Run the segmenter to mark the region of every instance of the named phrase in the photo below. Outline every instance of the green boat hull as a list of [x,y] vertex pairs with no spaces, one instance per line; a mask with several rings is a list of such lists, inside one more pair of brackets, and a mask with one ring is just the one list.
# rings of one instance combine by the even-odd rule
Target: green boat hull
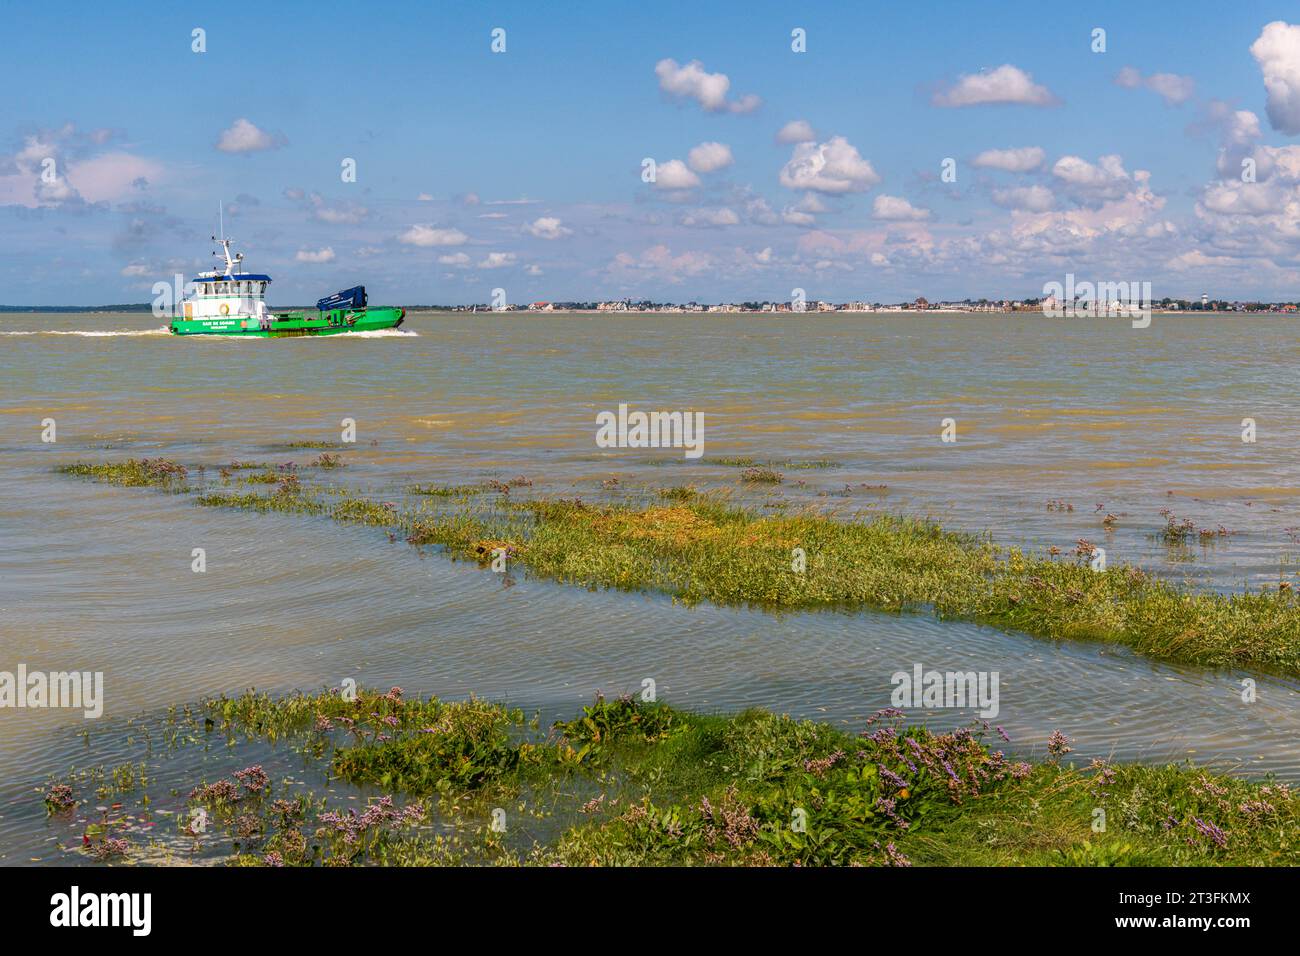
[[333,310],[311,315],[301,312],[276,313],[264,324],[253,318],[237,316],[189,319],[179,318],[173,319],[169,327],[174,334],[227,335],[269,338],[343,334],[396,328],[402,324],[405,314],[404,308],[381,307],[361,309]]

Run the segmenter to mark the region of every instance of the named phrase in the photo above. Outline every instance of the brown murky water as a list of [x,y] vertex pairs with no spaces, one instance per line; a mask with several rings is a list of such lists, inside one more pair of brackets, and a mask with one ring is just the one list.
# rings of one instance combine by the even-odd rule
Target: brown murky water
[[[1001,541],[1070,550],[1081,537],[1107,548],[1109,563],[1132,562],[1197,586],[1233,589],[1294,576],[1300,524],[1297,320],[1277,316],[1221,319],[1158,315],[1146,331],[1117,320],[1054,320],[1019,315],[693,316],[414,314],[399,334],[275,341],[169,337],[149,315],[0,315],[0,669],[103,671],[106,724],[222,691],[315,689],[344,679],[448,696],[481,695],[567,715],[599,689],[616,693],[655,678],[661,698],[683,707],[728,710],[754,705],[850,724],[888,702],[891,673],[912,667],[1000,671],[1001,723],[1028,753],[1058,726],[1072,735],[1079,755],[1161,760],[1189,757],[1246,773],[1300,778],[1300,685],[1259,674],[1259,700],[1242,704],[1238,674],[1159,665],[1089,645],[1053,643],[930,618],[679,607],[656,597],[594,593],[528,579],[506,589],[498,577],[390,542],[382,533],[318,519],[198,509],[182,496],[96,485],[50,474],[57,464],[148,455],[216,466],[236,458],[278,462],[314,455],[277,447],[292,441],[339,440],[341,419],[355,419],[358,439],[336,479],[396,499],[407,484],[529,476],[537,493],[603,495],[602,483],[732,485],[738,473],[707,458],[830,459],[836,467],[786,471],[780,494],[850,511],[877,508],[931,515],[954,527],[991,532]],[[39,857],[41,815],[31,790],[84,756],[83,717],[67,711],[0,709],[0,860]],[[619,406],[704,412],[705,459],[686,461],[681,452],[598,449],[595,414]],[[1176,549],[1161,543],[1162,511],[1232,533]],[[206,549],[207,573],[189,570],[194,547]],[[40,442],[44,418],[57,420],[57,443]],[[1242,419],[1257,421],[1258,441],[1242,443]],[[941,442],[942,419],[956,420],[957,442]],[[938,711],[930,719],[948,727],[966,715]]]

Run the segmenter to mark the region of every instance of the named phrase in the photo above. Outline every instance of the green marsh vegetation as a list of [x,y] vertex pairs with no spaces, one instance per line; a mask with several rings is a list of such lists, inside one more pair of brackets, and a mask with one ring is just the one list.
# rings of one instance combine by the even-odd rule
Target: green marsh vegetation
[[[969,620],[1050,639],[1076,639],[1123,645],[1150,657],[1202,665],[1256,668],[1300,675],[1300,607],[1289,584],[1231,595],[1190,590],[1124,564],[1096,573],[1087,562],[1092,547],[1036,555],[995,544],[983,536],[951,532],[928,520],[873,512],[843,517],[810,508],[766,511],[735,502],[724,492],[700,493],[690,486],[658,490],[641,499],[605,505],[564,498],[512,498],[508,492],[528,479],[490,483],[491,496],[421,488],[414,508],[305,484],[290,473],[268,494],[208,489],[197,498],[198,504],[270,512],[328,514],[339,521],[380,527],[416,546],[441,546],[450,557],[487,563],[501,551],[532,575],[582,587],[661,592],[687,604],[752,605],[774,609],[870,609]],[[71,465],[65,473],[130,486],[151,485],[175,490],[187,471],[175,463],[145,460],[109,465]]]
[[703,459],[703,463],[709,465],[746,469],[753,468],[761,468],[774,469],[779,467],[792,470],[832,469],[841,467],[841,463],[826,459],[794,459],[762,460],[749,457],[719,457]]
[[145,458],[116,463],[86,463],[80,462],[58,468],[59,473],[127,487],[159,487],[184,489],[189,472],[184,466],[163,458],[151,459]]
[[[169,794],[175,827],[144,846],[118,835],[112,816],[85,818],[81,853],[104,860],[204,853],[234,865],[1071,865],[1293,865],[1300,860],[1300,796],[1281,783],[1241,781],[1188,766],[1147,767],[1095,761],[1083,768],[1068,763],[1069,739],[1057,731],[1035,763],[1011,759],[1000,750],[1005,734],[978,723],[943,734],[905,724],[898,710],[879,711],[855,733],[754,709],[730,716],[689,713],[631,697],[597,700],[574,717],[544,728],[518,710],[475,699],[457,702],[406,697],[397,687],[386,692],[360,689],[351,700],[337,691],[276,697],[254,692],[208,700],[175,724],[177,737],[221,743],[277,742],[326,770],[328,786],[302,789],[262,763],[198,777]],[[116,813],[146,812],[150,778],[136,771],[73,775],[50,783],[43,796],[50,818],[68,821],[104,794],[104,780],[122,781]],[[349,807],[330,799],[338,783],[363,788],[366,802]]]

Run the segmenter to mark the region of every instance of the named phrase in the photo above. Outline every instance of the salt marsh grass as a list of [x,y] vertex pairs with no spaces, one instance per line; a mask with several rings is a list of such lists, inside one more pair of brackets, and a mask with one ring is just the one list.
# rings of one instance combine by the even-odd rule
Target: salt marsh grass
[[[949,531],[927,519],[878,513],[841,517],[809,509],[771,514],[732,501],[727,494],[665,488],[662,502],[595,505],[578,499],[544,498],[456,502],[449,508],[398,508],[396,504],[335,492],[337,500],[289,475],[268,495],[219,491],[201,494],[198,504],[267,512],[326,513],[340,521],[384,527],[416,546],[442,546],[451,557],[486,562],[501,548],[532,575],[582,587],[661,592],[687,604],[750,605],[774,609],[869,609],[975,621],[1044,638],[1096,641],[1125,646],[1150,657],[1204,665],[1260,668],[1300,674],[1300,606],[1287,586],[1229,595],[1186,589],[1131,566],[1119,565],[1098,573],[1081,556],[1038,555],[1000,546],[982,536]],[[171,487],[186,475],[183,466],[146,462],[71,466],[66,473],[119,484]],[[797,548],[807,556],[802,570],[795,570],[791,558]]]

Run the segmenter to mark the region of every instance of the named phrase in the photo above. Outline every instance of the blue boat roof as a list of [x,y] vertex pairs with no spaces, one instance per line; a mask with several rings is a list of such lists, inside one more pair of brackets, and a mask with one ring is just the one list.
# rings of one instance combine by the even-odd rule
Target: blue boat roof
[[260,274],[232,274],[234,275],[201,277],[197,277],[192,281],[199,282],[232,281],[272,281],[268,275]]

